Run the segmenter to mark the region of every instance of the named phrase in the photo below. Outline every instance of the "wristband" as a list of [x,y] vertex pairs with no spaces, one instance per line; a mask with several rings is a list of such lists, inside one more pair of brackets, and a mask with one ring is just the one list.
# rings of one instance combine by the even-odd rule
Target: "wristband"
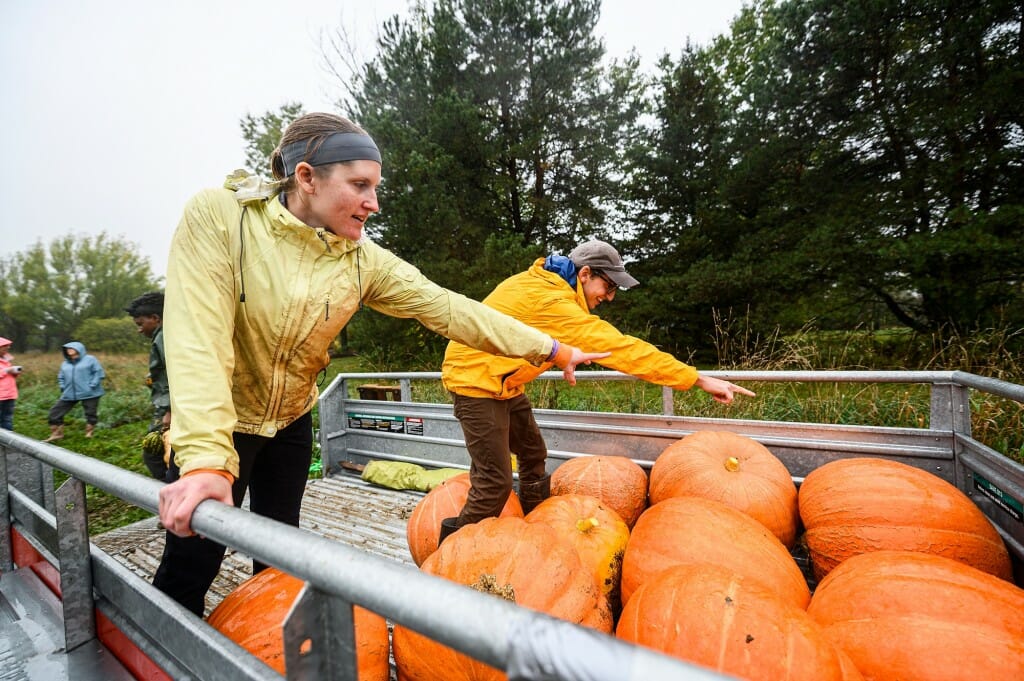
[[181,476],[181,478],[184,478],[195,473],[211,473],[216,474],[226,479],[233,485],[236,477],[226,470],[214,469],[195,469]]
[[544,362],[550,362],[554,360],[558,353],[559,347],[559,343],[557,339],[553,339],[553,344],[552,349],[550,353]]

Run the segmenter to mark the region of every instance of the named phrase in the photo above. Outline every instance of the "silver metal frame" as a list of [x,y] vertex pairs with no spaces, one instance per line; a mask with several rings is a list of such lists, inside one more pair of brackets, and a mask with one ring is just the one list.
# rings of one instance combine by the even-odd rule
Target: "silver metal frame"
[[[930,394],[927,427],[914,428],[673,416],[673,390],[664,388],[662,415],[646,415],[535,409],[535,415],[549,449],[549,471],[569,458],[599,454],[628,456],[647,469],[668,444],[696,430],[720,429],[733,431],[761,442],[785,463],[798,485],[806,474],[833,459],[856,456],[876,456],[922,468],[959,487],[990,518],[1007,543],[1019,577],[1024,573],[1024,523],[1016,512],[1024,500],[1024,467],[971,437],[970,396],[972,389],[1024,404],[1024,386],[959,371],[712,371],[705,374],[736,382],[929,385]],[[321,456],[325,472],[336,471],[343,460],[362,464],[372,459],[404,461],[431,466],[470,467],[461,429],[450,404],[412,402],[413,381],[440,381],[439,372],[344,373],[337,376],[319,398]],[[400,384],[401,402],[352,399],[353,386],[362,382],[396,381]],[[633,376],[611,371],[578,371],[577,381],[637,381]],[[562,380],[561,372],[546,372],[538,380]]]
[[[195,531],[307,581],[324,602],[318,615],[305,605],[296,610],[298,620],[285,623],[286,659],[303,659],[289,671],[288,679],[354,679],[355,662],[344,651],[354,651],[354,642],[338,639],[352,632],[352,603],[362,606],[506,672],[513,681],[533,679],[534,670],[547,670],[544,678],[571,681],[671,678],[686,680],[721,679],[725,677],[624,641],[479,593],[404,565],[347,547],[310,532],[285,525],[218,502],[205,501],[196,509],[191,523]],[[92,545],[72,542],[80,553],[88,549],[94,602],[139,648],[175,678],[222,679],[258,679],[281,678],[273,670]],[[0,431],[0,466],[7,467],[11,455],[27,457],[69,474],[73,480],[89,484],[155,513],[160,483],[120,468],[6,431]],[[61,532],[67,524],[12,486],[7,485],[10,516],[4,516],[1,542],[10,556],[10,528],[15,526],[53,564],[60,568],[62,580],[72,579],[83,558],[65,550]],[[95,623],[82,621],[80,608],[73,606],[75,615],[65,623],[68,639],[78,645],[95,637]],[[551,645],[553,641],[565,641],[565,647]]]
[[[694,680],[725,677],[593,631],[469,590],[402,565],[216,502],[206,501],[197,508],[192,523],[197,532],[307,581],[307,591],[286,626],[286,652],[291,678],[354,679],[351,605],[355,603],[506,672],[511,680],[554,678],[566,681],[666,678]],[[977,389],[1024,403],[1023,386],[958,372],[708,372],[728,380],[780,382],[928,383],[932,388],[929,427],[920,429],[679,417],[671,414],[671,390],[665,394],[665,415],[641,415],[537,410],[537,417],[551,448],[551,467],[573,457],[616,450],[648,467],[667,443],[697,429],[729,429],[761,440],[782,458],[797,479],[824,462],[844,456],[874,455],[909,462],[952,482],[972,497],[1006,539],[1018,570],[1024,560],[1024,524],[1012,512],[1024,498],[1024,467],[970,437],[969,392]],[[83,482],[155,513],[160,483],[117,467],[12,433],[0,430],[0,469],[6,492],[0,496],[0,570],[11,570],[10,529],[14,527],[61,572],[64,584],[66,640],[78,646],[96,636],[90,602],[114,622],[139,648],[174,678],[261,679],[280,677],[264,664],[86,541]],[[411,380],[438,380],[436,372],[340,375],[320,397],[320,446],[327,473],[343,460],[386,458],[444,465],[468,465],[459,428],[449,405],[411,402]],[[399,403],[348,399],[350,381],[399,380],[402,398]],[[635,380],[614,372],[581,372],[579,380]],[[72,478],[54,495],[53,470],[65,471]],[[378,416],[382,430],[364,427]],[[312,647],[300,656],[299,647],[308,642]],[[368,416],[367,421],[350,419],[350,414]],[[561,378],[553,372],[541,380]]]

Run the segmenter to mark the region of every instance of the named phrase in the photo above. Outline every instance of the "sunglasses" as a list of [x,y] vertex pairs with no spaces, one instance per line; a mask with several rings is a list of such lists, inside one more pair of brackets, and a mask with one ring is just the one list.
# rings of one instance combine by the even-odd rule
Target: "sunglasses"
[[608,293],[614,293],[618,289],[618,285],[610,279],[601,271],[591,269],[593,274],[601,279],[605,282]]

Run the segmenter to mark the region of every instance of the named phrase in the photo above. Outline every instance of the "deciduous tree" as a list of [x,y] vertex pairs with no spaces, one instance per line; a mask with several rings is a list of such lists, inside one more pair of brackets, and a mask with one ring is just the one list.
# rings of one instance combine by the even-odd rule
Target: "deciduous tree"
[[4,298],[0,306],[5,322],[10,324],[16,339],[22,346],[47,350],[73,338],[75,332],[85,319],[123,317],[123,306],[142,293],[159,287],[149,263],[139,252],[135,244],[102,233],[95,236],[68,235],[54,239],[47,247],[40,243],[3,261],[0,268]]

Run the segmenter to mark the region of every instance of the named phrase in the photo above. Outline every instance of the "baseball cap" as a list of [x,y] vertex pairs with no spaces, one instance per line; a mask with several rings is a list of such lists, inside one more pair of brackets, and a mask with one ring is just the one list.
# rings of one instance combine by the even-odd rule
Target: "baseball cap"
[[638,281],[626,272],[621,256],[610,244],[599,240],[592,240],[579,245],[569,253],[569,258],[579,269],[586,265],[604,274],[620,288],[625,290],[639,285]]

